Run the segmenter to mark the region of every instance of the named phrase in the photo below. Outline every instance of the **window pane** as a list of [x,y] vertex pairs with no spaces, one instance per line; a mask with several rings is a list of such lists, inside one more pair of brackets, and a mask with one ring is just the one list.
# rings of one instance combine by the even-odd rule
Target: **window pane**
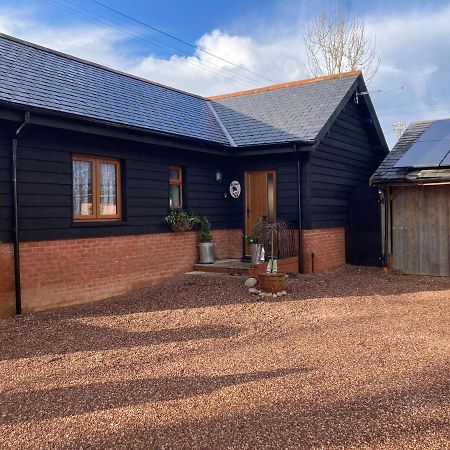
[[171,168],[170,171],[169,178],[172,180],[180,180],[180,170],[177,168]]
[[117,164],[103,163],[104,162],[98,164],[100,192],[100,215],[117,215]]
[[274,178],[274,174],[272,173],[268,173],[267,176],[267,191],[268,199],[267,197],[268,213],[268,219],[271,220],[275,220],[275,214],[274,207],[275,195]]
[[170,207],[180,207],[181,205],[181,186],[179,185],[172,185],[174,184],[170,185],[170,196],[169,201]]
[[83,161],[73,160],[73,216],[86,215],[88,216],[93,214],[93,205],[92,182],[92,163],[88,161]]

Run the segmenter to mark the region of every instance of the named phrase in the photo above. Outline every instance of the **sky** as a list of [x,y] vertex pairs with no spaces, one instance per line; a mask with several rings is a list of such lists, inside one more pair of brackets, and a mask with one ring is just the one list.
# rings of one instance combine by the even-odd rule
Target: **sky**
[[[183,1],[176,0],[0,0],[0,32],[11,35],[177,88],[202,95],[211,95],[306,78],[305,55],[302,37],[305,25],[322,11],[336,11],[365,20],[367,32],[374,38],[381,63],[377,74],[369,86],[369,91],[390,148],[395,144],[397,137],[393,124],[399,122],[406,124],[418,120],[450,117],[450,1],[320,0],[214,0]],[[193,45],[186,45],[151,28],[155,28]],[[137,19],[140,23],[126,17]]]

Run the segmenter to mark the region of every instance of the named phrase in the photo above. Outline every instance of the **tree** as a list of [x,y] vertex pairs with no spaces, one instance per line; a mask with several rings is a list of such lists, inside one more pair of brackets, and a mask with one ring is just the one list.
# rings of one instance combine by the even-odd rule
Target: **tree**
[[376,53],[376,43],[374,37],[366,33],[364,19],[352,18],[338,14],[328,17],[324,11],[319,16],[306,26],[303,36],[306,52],[306,63],[305,68],[311,77],[315,77],[332,74],[336,74],[356,70],[362,70],[367,82],[372,81],[379,67],[380,61]]

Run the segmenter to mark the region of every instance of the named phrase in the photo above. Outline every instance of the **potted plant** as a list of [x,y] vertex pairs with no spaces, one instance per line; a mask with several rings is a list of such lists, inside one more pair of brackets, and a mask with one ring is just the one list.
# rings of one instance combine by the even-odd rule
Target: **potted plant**
[[176,232],[180,232],[191,231],[194,225],[199,222],[199,218],[193,214],[187,211],[180,209],[175,209],[177,210],[172,210],[170,214],[164,218],[165,223],[171,227],[172,231]]
[[258,275],[258,280],[262,291],[275,294],[284,290],[285,284],[286,274],[277,271],[277,261],[276,256],[282,232],[286,229],[286,224],[282,221],[277,220],[273,221],[265,221],[263,224],[264,236],[265,234],[266,247],[270,252],[267,268],[266,272],[260,273]]
[[199,263],[204,264],[210,264],[214,263],[214,243],[212,240],[211,229],[211,225],[208,219],[205,216],[199,219],[200,224],[200,228],[198,237],[199,257]]
[[250,248],[251,260],[251,264],[256,264],[260,261],[262,249],[263,235],[263,222],[262,218],[259,218],[252,227],[250,235],[245,235],[245,239]]

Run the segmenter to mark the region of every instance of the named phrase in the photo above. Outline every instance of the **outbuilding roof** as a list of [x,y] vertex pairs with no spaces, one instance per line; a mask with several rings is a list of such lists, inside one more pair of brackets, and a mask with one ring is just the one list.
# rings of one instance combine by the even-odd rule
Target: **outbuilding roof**
[[429,182],[435,180],[445,180],[449,178],[450,173],[448,169],[442,168],[423,168],[419,169],[414,167],[396,167],[396,164],[422,136],[425,132],[433,123],[437,122],[437,120],[428,120],[424,121],[412,122],[407,128],[392,150],[388,154],[371,178],[371,184],[388,184],[410,182]]
[[22,108],[33,108],[49,112],[67,114],[77,117],[185,138],[191,138],[224,146],[239,147],[297,142],[312,144],[326,126],[349,92],[356,90],[361,72],[355,72],[287,83],[246,91],[207,98],[195,95],[114,70],[21,40],[0,34],[0,102]]

